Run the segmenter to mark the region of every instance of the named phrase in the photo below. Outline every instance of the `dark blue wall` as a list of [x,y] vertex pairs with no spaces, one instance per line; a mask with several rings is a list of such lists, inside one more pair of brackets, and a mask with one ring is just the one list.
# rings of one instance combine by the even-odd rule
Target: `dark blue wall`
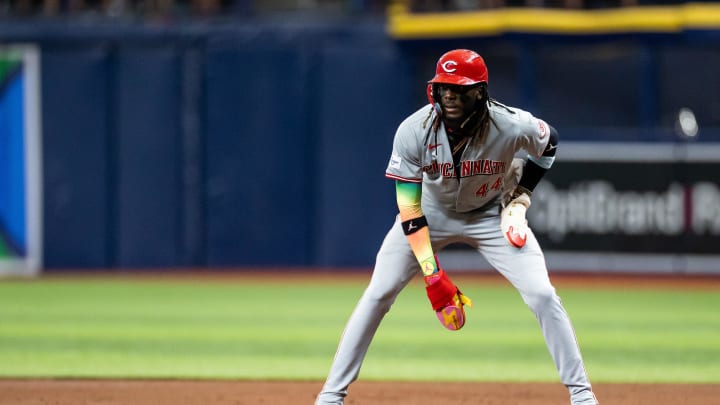
[[402,119],[425,102],[425,82],[432,76],[436,59],[447,49],[466,47],[481,51],[489,65],[491,94],[502,101],[532,110],[556,126],[564,139],[675,141],[673,117],[679,107],[693,107],[704,128],[703,139],[720,141],[720,95],[720,75],[720,40],[711,33],[681,33],[673,36],[567,38],[515,36],[458,40],[396,42],[386,36],[382,20],[298,25],[220,24],[154,27],[143,26],[3,25],[0,35],[8,41],[39,43],[42,50],[42,89],[44,172],[44,257],[46,268],[169,268],[177,266],[364,266],[370,264],[396,213],[393,183],[383,177],[395,129]]
[[206,139],[207,223],[207,261],[209,265],[266,264],[290,265],[310,263],[315,234],[310,219],[313,211],[316,164],[314,160],[317,136],[311,125],[314,119],[313,92],[314,84],[310,75],[312,58],[302,50],[302,42],[281,38],[265,38],[273,46],[259,47],[251,42],[231,35],[213,39],[206,48],[207,124]]
[[110,75],[111,64],[108,46],[92,44],[82,45],[63,45],[43,48],[41,66],[43,126],[43,177],[44,256],[47,267],[103,267],[113,265],[113,250],[116,237],[113,226],[115,215],[112,208],[116,191],[112,174],[115,169],[111,156],[112,146],[110,137],[114,115]]

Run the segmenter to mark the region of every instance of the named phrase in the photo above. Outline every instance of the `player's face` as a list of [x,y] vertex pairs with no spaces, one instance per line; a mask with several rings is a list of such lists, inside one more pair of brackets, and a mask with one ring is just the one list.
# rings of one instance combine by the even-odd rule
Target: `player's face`
[[440,102],[444,114],[443,118],[450,123],[461,123],[467,116],[473,112],[480,97],[480,86],[465,86],[446,84],[439,84],[438,89],[440,97]]

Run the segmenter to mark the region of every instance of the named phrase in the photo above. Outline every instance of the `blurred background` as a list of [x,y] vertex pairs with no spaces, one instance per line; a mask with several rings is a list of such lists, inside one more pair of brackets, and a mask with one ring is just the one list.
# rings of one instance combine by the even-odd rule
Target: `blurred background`
[[[418,0],[393,2],[377,0],[0,0],[0,273],[59,272],[82,269],[109,271],[144,269],[162,271],[180,268],[309,267],[349,269],[369,266],[397,212],[392,181],[383,178],[397,124],[426,102],[425,85],[439,56],[452,48],[471,48],[486,57],[491,97],[528,110],[557,127],[562,138],[557,162],[535,194],[529,220],[545,249],[551,271],[720,273],[720,3],[636,0]],[[490,268],[460,246],[444,251],[446,267],[479,271]]]

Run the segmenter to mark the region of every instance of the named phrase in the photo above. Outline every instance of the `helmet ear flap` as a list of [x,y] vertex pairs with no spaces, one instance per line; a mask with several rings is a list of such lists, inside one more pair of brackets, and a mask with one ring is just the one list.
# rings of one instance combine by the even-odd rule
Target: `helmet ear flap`
[[426,90],[429,103],[431,104],[438,114],[441,114],[441,108],[440,104],[436,100],[440,100],[439,92],[435,84],[429,83]]

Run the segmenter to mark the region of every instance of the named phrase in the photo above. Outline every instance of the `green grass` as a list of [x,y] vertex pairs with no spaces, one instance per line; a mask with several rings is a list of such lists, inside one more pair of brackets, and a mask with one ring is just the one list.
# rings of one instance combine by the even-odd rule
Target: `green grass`
[[[0,377],[69,377],[296,379],[324,379],[346,320],[365,286],[364,281],[317,285],[293,281],[264,284],[244,282],[240,278],[230,281],[172,283],[147,280],[21,280],[0,282]],[[364,380],[425,380],[558,381],[558,377],[534,318],[511,286],[484,286],[475,281],[463,282],[463,290],[475,300],[466,327],[460,332],[447,332],[439,324],[429,308],[422,286],[415,282],[404,291],[381,326],[360,374]],[[572,318],[591,379],[595,382],[687,382],[720,383],[720,295],[717,291],[629,290],[562,288],[558,290]]]

